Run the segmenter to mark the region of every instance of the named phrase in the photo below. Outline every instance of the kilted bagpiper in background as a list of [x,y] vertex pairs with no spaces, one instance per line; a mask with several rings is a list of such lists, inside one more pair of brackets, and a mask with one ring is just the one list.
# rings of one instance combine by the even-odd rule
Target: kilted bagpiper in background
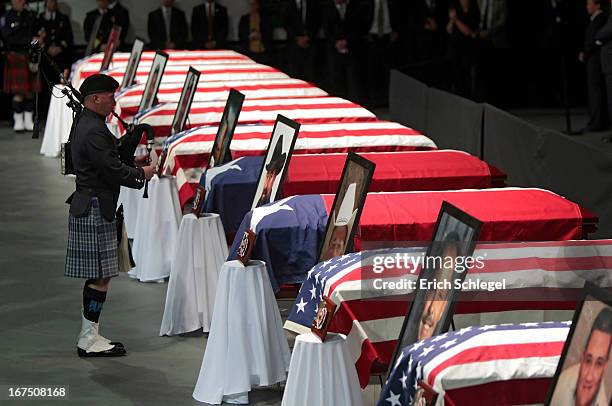
[[[82,328],[77,341],[77,352],[79,356],[89,357],[98,356],[117,356],[126,354],[123,344],[111,341],[99,335],[99,318],[111,278],[119,273],[116,209],[120,186],[140,189],[154,172],[153,166],[133,167],[121,161],[116,140],[105,124],[105,117],[111,113],[115,105],[114,92],[120,84],[108,75],[97,74],[87,78],[80,87],[84,107],[78,118],[71,137],[71,153],[76,179],[76,190],[68,199],[70,206],[68,244],[65,268],[65,276],[86,279],[83,290]],[[147,160],[141,159],[140,164],[147,164]]]
[[28,52],[31,41],[37,36],[37,22],[34,13],[26,9],[26,0],[11,0],[12,9],[6,12],[0,19],[0,31],[8,52],[5,67],[4,76],[3,91],[8,94],[13,94],[14,130],[18,132],[32,131],[34,126],[33,119],[33,94],[41,91],[41,84],[36,67],[30,65]]

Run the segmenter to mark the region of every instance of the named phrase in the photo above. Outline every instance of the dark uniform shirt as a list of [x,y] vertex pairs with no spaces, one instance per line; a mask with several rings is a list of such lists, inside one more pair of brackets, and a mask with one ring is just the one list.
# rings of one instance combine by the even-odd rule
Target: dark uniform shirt
[[37,28],[36,19],[33,13],[28,10],[24,10],[20,12],[13,10],[8,10],[0,19],[0,29],[5,45],[7,51],[12,51],[22,53],[27,53],[33,37],[37,35]]
[[64,14],[58,11],[54,12],[42,13],[39,17],[38,23],[41,30],[43,30],[46,34],[44,41],[44,46],[46,51],[51,46],[59,46],[63,51],[54,58],[61,68],[66,68],[70,67],[70,56],[73,45],[73,34],[69,18]]
[[71,214],[76,217],[87,215],[92,197],[99,197],[101,214],[109,221],[114,220],[120,186],[124,186],[137,189],[143,188],[145,182],[144,169],[128,166],[120,160],[117,144],[117,140],[107,128],[104,117],[100,116],[85,107],[79,118],[72,136],[71,147],[72,158],[76,177],[76,192],[69,198]]

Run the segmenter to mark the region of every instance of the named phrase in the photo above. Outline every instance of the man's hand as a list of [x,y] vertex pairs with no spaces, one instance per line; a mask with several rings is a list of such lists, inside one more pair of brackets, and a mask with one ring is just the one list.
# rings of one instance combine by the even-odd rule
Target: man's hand
[[57,56],[58,55],[62,52],[62,48],[58,46],[54,45],[49,46],[49,47],[47,51],[50,56],[53,57]]
[[143,168],[146,180],[150,180],[153,176],[155,173],[155,169],[157,169],[153,166],[149,165],[150,166],[144,166]]
[[259,31],[253,31],[249,34],[249,38],[252,40],[259,40],[261,39],[261,35]]
[[205,49],[214,49],[216,46],[216,41],[212,40],[208,40],[210,41],[206,41],[205,45]]
[[437,24],[435,20],[431,18],[427,18],[425,22],[425,29],[428,30],[433,31],[437,30]]
[[304,36],[297,36],[296,39],[297,45],[302,48],[307,48],[309,45],[309,37],[306,35],[302,35]]
[[348,52],[347,44],[347,40],[343,39],[339,40],[338,39],[335,43],[335,47],[338,53],[343,54],[347,54]]
[[176,46],[174,42],[170,41],[169,41],[167,42],[166,43],[166,49],[175,49]]
[[398,32],[394,31],[395,32],[391,32],[390,37],[390,41],[393,42],[397,42],[397,41],[399,38],[400,34]]
[[584,52],[580,52],[578,56],[578,60],[581,62],[584,62],[585,60],[585,56]]
[[485,40],[487,40],[489,38],[489,34],[488,31],[480,31],[479,35],[480,39]]
[[135,156],[134,162],[136,166],[143,167],[149,165],[151,162],[151,158],[147,155],[141,155],[136,157]]

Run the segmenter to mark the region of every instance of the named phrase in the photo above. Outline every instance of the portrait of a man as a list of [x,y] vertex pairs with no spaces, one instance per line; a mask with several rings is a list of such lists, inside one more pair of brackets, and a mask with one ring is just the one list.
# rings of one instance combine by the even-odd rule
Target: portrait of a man
[[281,115],[278,114],[273,130],[259,178],[251,209],[273,202],[278,198],[280,187],[287,172],[294,146],[299,132],[300,124]]
[[[421,341],[434,335],[439,322],[443,315],[449,299],[452,289],[441,288],[439,289],[428,289],[425,295],[423,310],[419,322],[418,335],[417,340]],[[430,275],[430,279],[435,279],[437,282],[448,281],[452,286],[454,274],[454,259],[461,255],[461,247],[458,233],[453,231],[446,236],[442,244],[439,265]]]
[[123,80],[120,89],[126,88],[132,85],[134,81],[135,74],[139,64],[141,57],[144,43],[140,40],[136,39],[133,45],[130,57]]
[[265,165],[265,176],[261,193],[257,202],[256,207],[272,202],[274,197],[273,193],[275,188],[274,188],[277,177],[281,172],[285,164],[287,154],[283,152],[283,136],[281,135],[278,139],[272,155],[269,162]]
[[145,111],[153,106],[154,102],[162,77],[168,57],[168,55],[159,51],[155,56],[151,71],[149,74],[141,102],[139,108],[139,112]]
[[[597,312],[592,325],[589,330],[588,336],[579,358],[579,362],[564,367],[557,380],[550,404],[557,406],[608,406],[612,398],[611,388],[606,386],[605,381],[612,345],[612,308],[606,306]],[[576,340],[572,337],[571,347]],[[588,301],[585,306],[589,305]]]
[[190,67],[183,89],[173,121],[172,128],[172,134],[180,132],[184,129],[184,125],[197,87],[200,73],[194,69]]
[[214,167],[222,163],[222,157],[223,157],[222,153],[225,149],[225,145],[228,132],[228,125],[226,120],[223,120],[220,125],[219,134],[214,144],[213,149],[211,153],[211,159],[209,167]]
[[344,255],[347,244],[354,222],[357,212],[355,207],[356,193],[356,183],[351,183],[348,187],[337,214],[332,212],[332,227],[331,236],[327,245],[324,251],[323,260],[339,256]]

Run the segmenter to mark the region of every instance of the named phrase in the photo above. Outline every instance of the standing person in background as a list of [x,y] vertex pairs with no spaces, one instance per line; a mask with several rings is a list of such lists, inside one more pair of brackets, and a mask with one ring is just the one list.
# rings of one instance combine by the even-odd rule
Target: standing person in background
[[285,27],[287,34],[287,44],[289,68],[291,76],[309,81],[314,81],[314,75],[315,53],[313,42],[317,35],[321,25],[321,11],[319,2],[316,0],[286,0],[285,5]]
[[248,0],[249,8],[249,13],[242,16],[239,23],[239,38],[241,47],[247,55],[259,63],[270,64],[270,49],[273,35],[273,31],[266,15],[261,12],[261,4],[259,0]]
[[596,44],[595,35],[605,24],[607,19],[607,14],[602,9],[602,0],[587,0],[586,4],[587,12],[590,16],[588,25],[585,31],[585,39],[583,51],[579,55],[579,60],[586,64],[586,71],[589,113],[589,121],[586,127],[583,131],[602,131],[607,129],[608,125],[608,117],[605,87],[605,81],[602,69],[601,60],[601,50],[600,46]]
[[450,36],[448,43],[447,56],[450,61],[452,73],[452,81],[455,93],[464,97],[473,97],[475,90],[475,82],[477,51],[477,40],[478,30],[480,23],[480,14],[474,0],[460,0],[458,9],[453,8],[449,9],[449,20],[446,29]]
[[186,49],[188,29],[185,13],[174,6],[174,0],[163,0],[161,7],[149,13],[147,23],[148,32],[151,48],[156,50],[169,49]]
[[405,2],[401,0],[362,0],[361,11],[361,30],[365,31],[365,59],[362,63],[368,71],[362,79],[366,85],[367,91],[368,107],[379,107],[387,104],[390,69],[393,64],[392,62],[400,36],[402,19],[405,15]]
[[[58,10],[57,0],[46,0],[46,4],[45,11],[39,15],[38,22],[39,28],[39,32],[44,52],[55,61],[66,77],[73,60],[73,34],[69,17]],[[43,89],[44,96],[42,105],[39,109],[39,116],[42,112],[45,116],[48,109],[49,100],[51,96],[47,88]],[[46,64],[42,64],[41,68],[48,79],[55,83],[59,83],[59,78]]]
[[328,52],[330,64],[330,71],[333,85],[331,91],[339,96],[358,101],[360,96],[357,90],[358,86],[358,81],[356,73],[356,47],[359,41],[358,12],[358,0],[326,0],[323,11],[323,25],[328,44]]
[[194,7],[192,14],[191,25],[191,29],[194,49],[219,49],[225,47],[228,34],[228,17],[226,8],[218,3],[214,0],[205,0],[204,4]]
[[[601,65],[605,78],[607,96],[608,118],[608,122],[612,124],[612,14],[609,15],[605,25],[595,34],[596,45],[601,46]],[[610,137],[605,140],[611,142],[612,138]]]
[[[89,43],[91,35],[96,35],[94,46],[92,52],[102,52],[105,50],[113,25],[117,25],[121,27],[120,42],[119,47],[123,44],[129,28],[129,13],[118,1],[110,2],[107,0],[97,0],[98,8],[87,13],[83,26],[86,39]],[[100,20],[99,28],[97,33],[93,33],[97,20]]]
[[496,94],[504,94],[503,83],[500,83],[499,78],[500,72],[505,72],[505,59],[508,47],[507,25],[508,11],[507,0],[478,0],[478,7],[480,11],[480,25],[478,34],[479,42],[479,57],[478,66],[482,68],[481,72],[478,72],[478,78],[476,100],[481,101],[486,99],[491,102],[496,102],[489,97]]
[[413,44],[414,61],[423,61],[441,58],[444,54],[444,48],[446,36],[446,28],[448,21],[448,15],[449,5],[447,0],[414,0],[408,4],[407,19],[412,19],[414,30],[410,33]]
[[13,95],[12,102],[14,124],[13,128],[16,132],[33,131],[33,113],[34,105],[33,100],[34,94],[42,90],[37,68],[30,64],[29,54],[30,44],[33,39],[37,39],[37,23],[35,14],[26,9],[26,0],[11,0],[12,9],[6,12],[0,19],[0,28],[6,49],[7,55],[4,73],[4,81],[3,92]]

